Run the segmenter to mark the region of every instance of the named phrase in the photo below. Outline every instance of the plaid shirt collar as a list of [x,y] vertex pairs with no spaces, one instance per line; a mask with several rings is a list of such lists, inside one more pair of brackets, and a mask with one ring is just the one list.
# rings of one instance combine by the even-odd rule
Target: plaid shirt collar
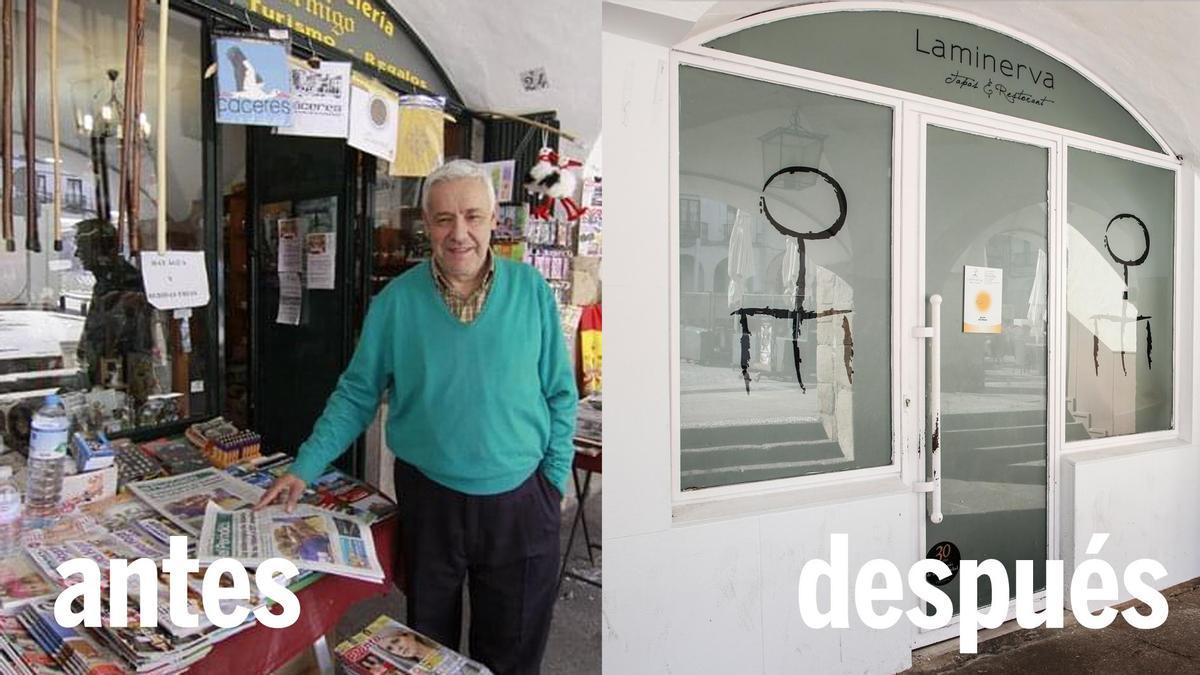
[[492,285],[495,269],[493,257],[489,248],[486,259],[483,281],[475,291],[464,297],[456,292],[434,258],[430,265],[437,290],[450,311],[455,316],[464,324],[472,323],[481,312]]

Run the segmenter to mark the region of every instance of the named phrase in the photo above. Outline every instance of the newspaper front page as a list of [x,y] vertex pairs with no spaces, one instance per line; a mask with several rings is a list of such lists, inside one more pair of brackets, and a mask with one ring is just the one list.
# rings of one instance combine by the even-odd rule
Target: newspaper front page
[[134,494],[191,535],[198,535],[205,516],[205,510],[210,500],[224,509],[231,510],[255,504],[263,493],[262,489],[239,480],[215,468],[211,468],[184,474],[135,483],[129,486]]
[[281,506],[269,507],[257,512],[246,510],[230,511],[210,502],[205,513],[198,545],[198,558],[202,563],[210,563],[219,558],[233,558],[247,566],[256,566],[267,559],[277,557],[289,559],[301,570],[309,570],[379,582],[385,578],[376,553],[370,527],[355,519],[305,505],[297,506],[290,514]]

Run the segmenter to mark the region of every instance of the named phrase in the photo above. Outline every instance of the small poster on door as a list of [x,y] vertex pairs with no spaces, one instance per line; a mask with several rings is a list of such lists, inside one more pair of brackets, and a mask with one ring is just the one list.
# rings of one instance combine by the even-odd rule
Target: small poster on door
[[290,62],[291,86],[293,98],[292,125],[276,127],[279,134],[304,136],[346,138],[349,132],[351,64],[347,62],[320,62],[315,68],[298,59],[292,58]]
[[359,81],[351,88],[350,105],[350,119],[348,144],[358,149],[371,154],[390,163],[395,159],[397,138],[398,96],[381,85]]
[[307,230],[306,223],[307,219],[303,217],[295,218],[280,218],[277,222],[278,229],[277,260],[277,270],[280,274],[287,272],[302,272],[302,257],[303,238]]
[[287,41],[262,38],[222,37],[214,41],[214,57],[217,63],[216,108],[217,123],[271,126],[289,126],[292,121],[292,97]]
[[153,252],[141,253],[142,264],[141,268],[146,299],[155,308],[165,310],[205,306],[211,301],[204,251],[168,251],[163,253]]
[[980,267],[967,265],[964,268],[964,280],[963,333],[982,333],[999,334],[1002,329],[1002,310],[1003,270],[999,268]]
[[336,236],[330,232],[320,232],[306,234],[306,284],[308,289],[335,289],[335,270]]

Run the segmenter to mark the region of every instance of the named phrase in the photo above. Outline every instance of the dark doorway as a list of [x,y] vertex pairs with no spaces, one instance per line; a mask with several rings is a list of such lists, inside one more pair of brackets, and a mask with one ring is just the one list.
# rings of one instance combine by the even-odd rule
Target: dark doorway
[[[248,160],[251,213],[249,233],[253,248],[251,269],[252,309],[251,417],[253,426],[264,438],[265,450],[294,453],[311,432],[353,351],[364,300],[361,261],[365,259],[359,203],[362,155],[338,139],[309,138],[275,135],[264,129],[255,129],[250,133]],[[306,258],[304,239],[308,233],[332,232],[336,247],[333,289],[309,288],[308,275],[300,275],[300,317],[294,326],[281,317],[281,275],[279,253],[279,218],[289,218],[298,229],[301,262]],[[335,464],[352,475],[362,475],[362,440]]]

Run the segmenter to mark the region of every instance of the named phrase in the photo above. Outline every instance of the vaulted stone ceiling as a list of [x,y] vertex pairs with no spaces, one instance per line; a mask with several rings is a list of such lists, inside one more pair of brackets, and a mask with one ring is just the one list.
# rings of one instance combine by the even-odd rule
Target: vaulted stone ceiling
[[[583,146],[591,147],[600,132],[600,0],[528,0],[498,2],[475,0],[388,0],[429,48],[469,107],[515,114],[557,110],[564,130],[580,135]],[[539,91],[526,91],[522,85],[521,72],[544,67],[549,86]]]

